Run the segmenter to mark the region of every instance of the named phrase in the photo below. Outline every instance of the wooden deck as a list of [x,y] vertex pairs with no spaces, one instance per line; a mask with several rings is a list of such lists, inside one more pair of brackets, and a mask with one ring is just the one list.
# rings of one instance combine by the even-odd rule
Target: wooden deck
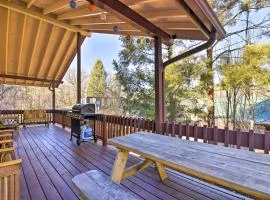
[[[56,126],[51,125],[50,128],[39,126],[28,127],[27,129],[21,129],[20,134],[16,139],[17,145],[16,155],[23,159],[22,167],[21,186],[21,200],[39,200],[48,199],[52,200],[65,199],[78,199],[78,195],[71,181],[74,176],[89,170],[96,169],[101,170],[107,174],[110,175],[116,154],[116,150],[109,146],[104,147],[99,144],[95,144],[90,142],[84,143],[79,146],[69,140],[69,130]],[[142,199],[153,200],[172,200],[181,199],[185,200],[200,199],[246,199],[243,196],[216,186],[210,185],[204,182],[174,171],[170,171],[169,175],[169,179],[164,185],[160,182],[158,176],[153,168],[149,168],[129,178],[121,183],[123,187],[132,192]],[[129,166],[138,162],[138,158],[130,155],[128,163]]]

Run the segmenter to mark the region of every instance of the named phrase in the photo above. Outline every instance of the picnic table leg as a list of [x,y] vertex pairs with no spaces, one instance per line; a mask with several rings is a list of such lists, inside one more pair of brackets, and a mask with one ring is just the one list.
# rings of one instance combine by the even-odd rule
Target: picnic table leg
[[164,182],[168,177],[166,170],[163,164],[158,162],[155,162],[156,168],[159,175],[161,181]]
[[125,150],[119,149],[115,162],[113,168],[111,176],[112,181],[117,182],[115,183],[120,183],[123,177],[123,176],[125,169],[126,164],[128,157],[129,151]]

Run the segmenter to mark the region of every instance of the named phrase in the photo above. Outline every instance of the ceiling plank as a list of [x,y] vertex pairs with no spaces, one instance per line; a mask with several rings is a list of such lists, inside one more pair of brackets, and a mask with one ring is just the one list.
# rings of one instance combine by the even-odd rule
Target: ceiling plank
[[[197,26],[196,27],[193,23],[187,22],[180,23],[182,22],[176,23],[165,22],[163,23],[154,23],[158,26],[165,30],[167,29],[170,30],[199,30]],[[113,30],[113,26],[116,24],[92,24],[88,25],[82,25],[81,27],[82,29],[91,31],[93,29],[104,29]],[[127,23],[120,23],[122,24],[118,24],[119,29],[122,30],[137,30],[133,26]]]
[[[110,14],[99,8],[95,8],[97,9],[93,12],[90,12],[87,7],[86,7],[79,9],[70,11],[62,14],[57,17],[58,20],[73,19],[87,17],[95,17],[104,13],[108,16],[110,15]],[[159,10],[144,12],[139,12],[139,14],[140,14],[146,18],[154,18],[169,17],[173,17],[178,16],[186,17],[186,14],[179,12],[179,9],[174,9],[176,10]],[[132,9],[132,6],[131,7]]]
[[207,40],[207,37],[199,30],[201,29],[196,29],[198,30],[169,30],[174,36],[175,34],[175,38],[178,39],[183,39],[190,40],[191,37],[194,40]]
[[180,7],[182,7],[188,16],[190,17],[194,24],[198,25],[197,26],[203,33],[206,36],[207,40],[210,36],[210,32],[200,20],[196,14],[197,13],[194,13],[186,3],[185,1],[181,0],[177,0],[178,3]]
[[36,73],[38,78],[40,75],[41,69],[45,69],[46,65],[48,67],[47,63],[48,63],[50,59],[49,58],[50,56],[49,55],[50,51],[54,50],[52,49],[51,48],[51,44],[55,38],[54,37],[55,33],[56,35],[55,26],[53,26],[50,31],[49,35],[49,39],[46,45],[45,47],[44,45],[45,51],[44,55],[42,55],[42,61],[39,68],[38,69],[37,73]]
[[[123,19],[128,22],[134,26],[139,28],[142,31],[147,33],[151,36],[157,36],[161,37],[164,42],[168,45],[172,45],[171,37],[169,34],[162,30],[151,22],[127,6],[123,3],[118,0],[113,1],[109,0],[93,0],[96,5],[101,8],[107,11],[107,12],[111,12],[115,14],[118,17]],[[92,0],[88,0],[89,2]]]
[[[19,71],[22,66],[22,60],[23,48],[25,36],[25,31],[26,27],[25,29],[27,18],[26,14],[25,16],[24,14],[23,22],[22,35],[21,37],[20,48],[18,60],[17,71],[16,75],[17,74],[18,76],[19,72]],[[17,79],[16,82],[17,84]]]
[[[58,49],[56,49],[56,52],[52,62],[50,66],[51,67],[48,67],[46,74],[45,72],[45,77],[48,77],[51,71],[54,70],[54,71],[58,69],[58,64],[60,64],[61,60],[61,59],[65,53],[66,51],[66,46],[68,43],[71,33],[72,32],[66,31],[65,31],[62,38],[60,43],[59,44]],[[57,72],[53,73],[54,74]]]
[[38,0],[29,0],[27,3],[27,8],[29,8]]
[[87,16],[87,18],[75,19],[70,21],[70,24],[73,25],[83,25],[100,24],[113,24],[126,23],[125,21],[114,16],[107,16],[107,19],[105,20],[103,20],[99,17],[88,18]]
[[0,0],[0,6],[3,7],[7,8],[14,11],[24,14],[37,19],[41,20],[59,27],[64,28],[70,31],[76,32],[80,32],[81,34],[85,36],[89,36],[92,34],[88,33],[90,32],[84,31],[75,26],[73,26],[69,24],[58,20],[52,17],[46,16],[39,12],[35,10],[28,8],[27,7],[25,3],[14,3],[3,0]]
[[[8,53],[9,39],[9,33],[10,17],[10,11],[8,8],[7,15],[7,26],[6,31],[7,29],[6,34],[6,44],[5,48],[6,52],[5,59],[5,72],[7,75],[8,67],[8,57],[9,51]],[[6,81],[3,82],[6,83]]]
[[29,75],[29,74],[33,66],[33,60],[34,62],[33,56],[35,56],[37,52],[37,48],[40,36],[42,24],[44,22],[40,21],[39,22],[37,33],[35,39],[33,40],[34,42],[34,46],[30,56],[30,62],[28,70],[26,74],[28,77]]
[[79,18],[88,16],[92,16],[99,15],[103,13],[107,13],[106,12],[99,8],[95,8],[97,9],[93,12],[90,12],[88,8],[86,6],[85,8],[77,9],[78,10],[73,10],[69,12],[64,13],[58,16],[57,17],[58,20],[62,20],[71,19]]
[[95,33],[111,34],[117,35],[121,35],[126,36],[124,35],[140,36],[145,36],[145,33],[139,30],[118,30],[120,31],[116,33],[114,32],[110,29],[92,29],[91,31]]
[[[61,75],[61,77],[57,80],[62,80],[68,69],[71,63],[76,55],[77,36],[78,35],[75,35],[70,43],[70,49],[69,47],[63,59],[61,64],[60,64],[58,72],[57,72],[53,78],[54,80],[58,78],[57,77]],[[81,42],[83,43],[85,37],[83,37]],[[71,55],[74,55],[72,58]],[[64,64],[67,63],[67,65]],[[64,68],[65,67],[67,68]]]
[[49,6],[45,8],[44,7],[43,14],[47,15],[48,14],[56,11],[63,8],[63,7],[67,6],[70,1],[71,0],[59,0]]

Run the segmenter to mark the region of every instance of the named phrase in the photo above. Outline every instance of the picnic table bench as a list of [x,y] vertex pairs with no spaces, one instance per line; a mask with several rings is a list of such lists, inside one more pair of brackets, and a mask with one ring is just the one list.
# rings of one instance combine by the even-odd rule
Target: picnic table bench
[[[119,149],[114,165],[111,178],[114,182],[118,183],[122,180],[154,164],[162,181],[164,181],[168,178],[165,167],[171,168],[187,174],[226,188],[248,195],[257,199],[270,199],[270,156],[247,151],[191,141],[183,140],[172,137],[149,133],[136,133],[126,136],[118,137],[108,140],[108,144],[115,146]],[[129,151],[139,155],[145,160],[127,169],[125,169]]]
[[75,176],[72,180],[79,192],[80,198],[86,200],[139,200],[135,196],[126,190],[125,190],[119,185],[111,181],[109,177],[104,174],[103,172],[96,170],[92,170],[85,173]]

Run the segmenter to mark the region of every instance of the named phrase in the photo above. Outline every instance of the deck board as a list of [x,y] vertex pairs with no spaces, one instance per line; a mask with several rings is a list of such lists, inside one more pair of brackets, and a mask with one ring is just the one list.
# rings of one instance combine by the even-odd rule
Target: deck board
[[[105,174],[110,175],[116,154],[116,150],[110,147],[104,147],[99,144],[95,144],[90,142],[82,143],[79,147],[74,143],[69,140],[69,130],[56,126],[51,125],[49,129],[43,126],[35,126],[22,129],[20,135],[16,137],[17,147],[17,156],[23,159],[22,168],[23,172],[21,175],[21,200],[36,199],[78,199],[78,195],[71,181],[74,176],[92,169],[102,170]],[[153,168],[149,168],[121,182],[121,186],[127,189],[133,193],[138,197],[142,199],[158,200],[162,199],[167,200],[184,199],[203,199],[207,200],[212,199],[244,199],[245,197],[241,195],[216,186],[214,186],[186,175],[170,170],[169,175],[169,180],[164,184],[160,182],[158,176]],[[127,165],[130,166],[138,162],[140,159],[130,154]]]

